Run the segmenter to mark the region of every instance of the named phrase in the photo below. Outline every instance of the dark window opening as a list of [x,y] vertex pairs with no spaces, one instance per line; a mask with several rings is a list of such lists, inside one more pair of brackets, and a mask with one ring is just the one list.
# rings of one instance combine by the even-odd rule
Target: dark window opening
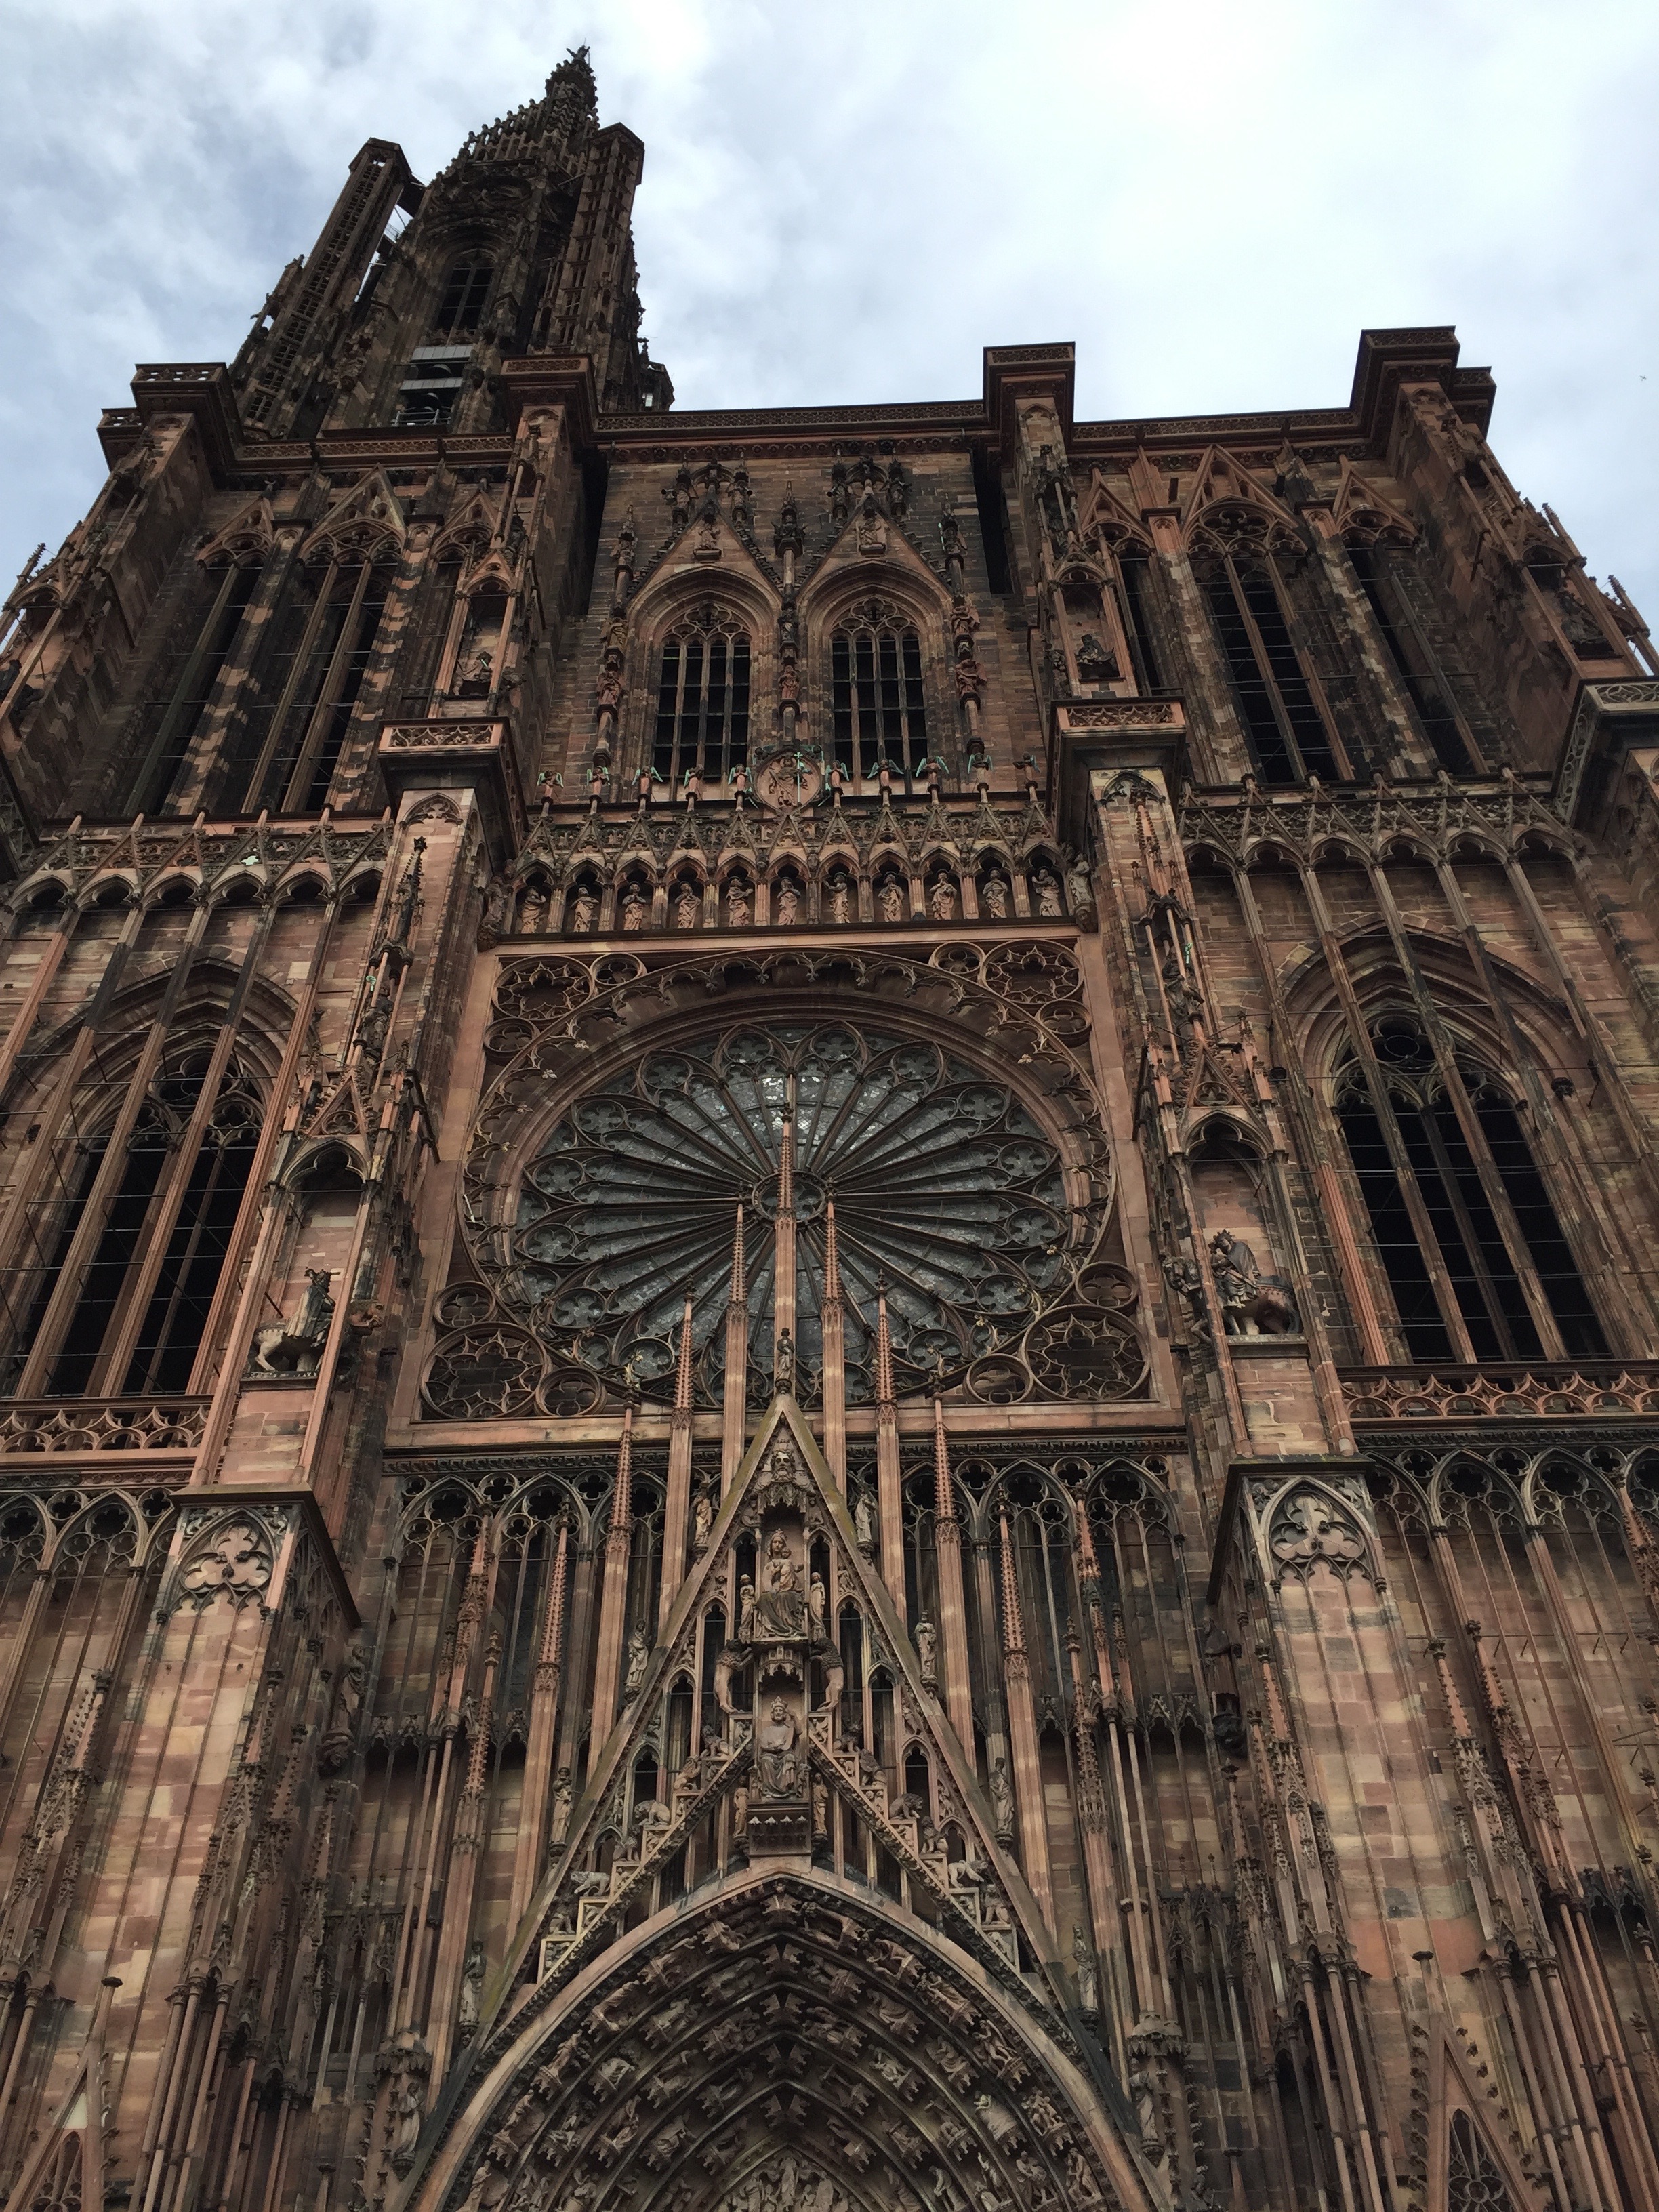
[[657,779],[674,787],[693,774],[715,785],[726,785],[747,762],[751,664],[749,638],[740,629],[714,625],[688,629],[666,640],[661,656],[652,766]]
[[216,574],[214,600],[159,720],[132,792],[132,811],[155,814],[162,812],[223,671],[259,576],[257,566],[234,566]]
[[1424,735],[1437,760],[1452,776],[1467,777],[1476,773],[1455,709],[1445,688],[1434,674],[1417,666],[1389,608],[1382,586],[1382,569],[1374,548],[1358,544],[1348,548],[1351,559],[1395,669],[1413,705]]
[[[1389,1015],[1371,1030],[1395,1144],[1353,1060],[1340,1076],[1337,1112],[1411,1358],[1438,1360],[1460,1356],[1451,1322],[1460,1322],[1468,1352],[1476,1361],[1539,1358],[1544,1352],[1522,1278],[1530,1269],[1570,1357],[1605,1358],[1606,1340],[1512,1103],[1503,1089],[1482,1074],[1458,1068],[1486,1159],[1478,1159],[1455,1102],[1445,1091],[1432,1050],[1414,1018]],[[1438,1293],[1413,1218],[1406,1184],[1413,1187],[1444,1281]],[[1512,1215],[1521,1249],[1515,1249],[1489,1194],[1482,1164],[1494,1174]]]
[[928,756],[926,705],[919,635],[884,623],[852,631],[836,630],[831,642],[832,743],[836,762],[844,773],[873,781],[883,768],[908,781],[921,779]]
[[491,265],[486,261],[464,261],[452,270],[445,285],[432,325],[434,337],[472,334],[477,331],[490,288]]
[[1254,558],[1241,562],[1225,556],[1210,562],[1201,577],[1245,725],[1247,741],[1261,781],[1270,785],[1296,784],[1312,774],[1334,781],[1341,775],[1330,728],[1298,656],[1273,576],[1267,566]]
[[1125,625],[1138,690],[1144,695],[1159,690],[1163,684],[1153,639],[1150,610],[1151,594],[1150,560],[1144,555],[1125,555],[1119,557],[1118,568],[1121,581]]
[[973,454],[973,475],[981,536],[986,559],[988,586],[993,594],[1006,594],[1012,589],[1004,489],[995,455],[978,447]]

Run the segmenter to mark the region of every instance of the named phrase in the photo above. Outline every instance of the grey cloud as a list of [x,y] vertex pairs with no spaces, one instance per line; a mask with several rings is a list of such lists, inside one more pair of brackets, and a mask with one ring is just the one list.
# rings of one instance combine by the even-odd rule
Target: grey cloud
[[507,0],[476,12],[428,1],[70,0],[51,9],[0,7],[12,92],[3,149],[1,452],[9,559],[60,536],[98,483],[97,409],[122,400],[134,360],[228,357],[285,259],[308,245],[359,143],[394,137],[428,175],[473,125],[532,97],[566,44],[592,40],[604,116],[628,122],[648,149],[636,220],[647,331],[688,406],[943,398],[976,390],[983,344],[1066,336],[1079,343],[1079,410],[1091,416],[1246,410],[1341,402],[1362,325],[1455,321],[1468,361],[1491,362],[1500,387],[1493,440],[1522,489],[1555,506],[1599,574],[1614,572],[1659,620],[1659,561],[1650,522],[1659,486],[1653,94],[1659,17],[1620,0],[1574,10],[1470,0],[1323,4],[1038,0],[1017,11],[981,0],[848,0],[785,9],[738,0]]

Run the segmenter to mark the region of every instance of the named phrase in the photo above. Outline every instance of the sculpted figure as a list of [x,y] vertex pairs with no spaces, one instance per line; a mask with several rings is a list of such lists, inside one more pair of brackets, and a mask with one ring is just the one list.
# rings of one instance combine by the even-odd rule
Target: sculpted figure
[[706,1488],[697,1493],[693,1504],[692,1544],[694,1552],[700,1553],[707,1548],[712,1530],[714,1507],[712,1495]]
[[860,1551],[873,1552],[876,1541],[874,1510],[870,1492],[863,1489],[858,1495],[854,1506],[854,1524],[855,1538]]
[[584,886],[577,889],[571,904],[571,927],[573,933],[581,935],[592,933],[598,915],[598,901],[590,890]]
[[755,1771],[761,1796],[775,1800],[794,1798],[799,1793],[799,1761],[796,1748],[797,1729],[785,1700],[780,1696],[773,1700],[769,1717],[756,1737]]
[[835,925],[845,925],[851,918],[851,885],[845,871],[837,869],[830,877],[828,889],[827,908],[829,921]]
[[625,933],[638,933],[645,928],[649,914],[649,899],[637,884],[630,884],[623,893],[622,927]]
[[642,1628],[636,1626],[629,1638],[627,1664],[623,1689],[624,1698],[636,1695],[643,1681],[649,1655],[649,1648]]
[[915,1632],[923,1683],[931,1686],[936,1681],[935,1664],[937,1632],[930,1620],[923,1619],[917,1622]]
[[1011,913],[1011,895],[1006,879],[999,874],[991,874],[985,878],[981,890],[979,902],[981,913],[988,919],[1006,920]]
[[740,1581],[738,1598],[738,1643],[744,1644],[751,1644],[755,1639],[757,1601],[754,1585],[750,1577],[745,1577]]
[[929,892],[928,903],[930,915],[934,921],[944,922],[954,921],[957,917],[957,891],[955,884],[949,877],[942,875],[936,878]]
[[729,925],[733,928],[747,927],[752,917],[750,887],[741,878],[734,878],[727,889],[727,916]]
[[1015,1808],[1012,1790],[1004,1759],[997,1759],[992,1764],[989,1779],[989,1791],[996,1832],[1000,1840],[1009,1838],[1014,1832]]
[[906,902],[903,889],[898,878],[890,874],[883,878],[878,888],[877,901],[879,917],[884,922],[896,924],[905,919]]
[[773,918],[777,926],[793,927],[800,918],[800,895],[792,878],[786,876],[780,879],[775,888],[773,902]]
[[572,1804],[573,1788],[569,1767],[559,1768],[554,1786],[550,1840],[556,1845],[561,1845],[566,1841]]
[[800,1572],[783,1532],[775,1530],[769,1541],[764,1573],[764,1586],[759,1597],[758,1612],[762,1633],[792,1638],[801,1632],[804,1608]]
[[811,1576],[808,1595],[808,1607],[810,1632],[816,1640],[821,1641],[824,1639],[828,1590],[822,1577],[815,1572]]
[[675,925],[678,930],[693,930],[700,926],[702,916],[702,899],[695,887],[686,883],[677,892],[675,902]]
[[1059,881],[1049,869],[1043,867],[1037,870],[1032,878],[1032,887],[1036,912],[1042,918],[1060,918],[1063,910]]

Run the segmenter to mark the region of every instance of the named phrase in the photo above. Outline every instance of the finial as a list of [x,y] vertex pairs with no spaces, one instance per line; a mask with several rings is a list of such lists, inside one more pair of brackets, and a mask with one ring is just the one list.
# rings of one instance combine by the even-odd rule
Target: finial
[[890,1336],[884,1280],[878,1285],[877,1368],[877,1397],[879,1403],[892,1403],[895,1395]]
[[611,1533],[625,1532],[631,1525],[631,1466],[634,1408],[631,1401],[625,1408],[623,1429],[619,1443],[616,1482],[610,1524]]
[[830,1198],[826,1204],[826,1243],[824,1279],[824,1299],[839,1299],[841,1296],[837,1236],[834,1200]]
[[1004,1648],[1006,1654],[1024,1654],[1024,1649],[1020,1604],[1006,1510],[1000,1514],[1000,1558],[1004,1617]]
[[684,1297],[684,1315],[679,1347],[674,1406],[677,1412],[690,1411],[692,1402],[692,1340],[693,1301],[689,1291]]
[[730,1304],[741,1304],[746,1302],[746,1281],[744,1249],[744,1209],[741,1200],[737,1206],[732,1253]]
[[954,1499],[942,1401],[936,1394],[933,1399],[935,1490],[935,1522],[956,1519]]

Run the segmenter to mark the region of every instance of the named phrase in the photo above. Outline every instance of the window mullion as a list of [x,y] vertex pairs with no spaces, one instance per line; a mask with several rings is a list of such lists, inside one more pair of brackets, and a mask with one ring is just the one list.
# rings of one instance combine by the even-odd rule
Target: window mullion
[[150,787],[167,753],[172,737],[196,691],[198,677],[222,618],[239,570],[234,562],[227,568],[206,617],[200,625],[158,729],[131,787],[133,811],[159,812],[161,799],[150,793]]
[[1502,1356],[1511,1360],[1526,1357],[1517,1348],[1504,1304],[1491,1270],[1480,1235],[1468,1206],[1456,1164],[1451,1159],[1432,1100],[1425,1101],[1420,1113],[1421,1124],[1474,1278],[1492,1327],[1499,1341]]
[[1322,720],[1334,761],[1346,777],[1352,777],[1352,769],[1340,736],[1335,718],[1317,672],[1315,657],[1308,647],[1302,623],[1281,578],[1275,561],[1271,555],[1264,556],[1264,569],[1270,580],[1290,643],[1316,714]]
[[250,776],[241,811],[254,813],[262,806],[264,786],[279,752],[283,732],[305,678],[319,633],[332,599],[338,563],[330,562],[290,664],[289,672],[256,764]]
[[1226,555],[1226,570],[1237,614],[1248,638],[1265,693],[1295,773],[1305,781],[1308,772],[1282,697],[1272,660],[1251,609],[1232,555]]
[[295,761],[289,776],[281,806],[283,811],[298,811],[302,808],[310,781],[313,761],[329,716],[337,700],[357,639],[357,634],[374,564],[367,556],[360,562],[351,599]]

